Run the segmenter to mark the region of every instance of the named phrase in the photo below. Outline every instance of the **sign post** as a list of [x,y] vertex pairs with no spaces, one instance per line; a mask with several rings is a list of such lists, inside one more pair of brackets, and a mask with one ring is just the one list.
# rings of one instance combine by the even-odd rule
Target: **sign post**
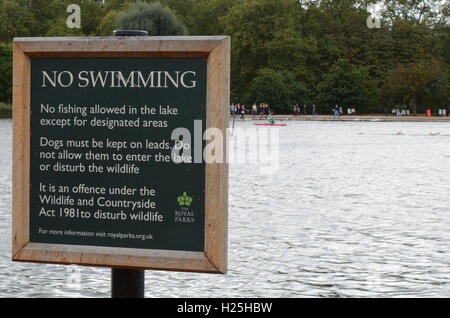
[[[228,122],[230,41],[228,37],[124,37],[99,38],[18,38],[14,39],[13,120],[13,225],[12,256],[14,261],[103,266],[127,270],[165,270],[225,273],[227,266],[227,218],[228,170],[225,145],[217,146],[219,140],[225,142]],[[204,157],[213,152],[214,161]]]
[[145,292],[145,270],[122,269],[118,268],[111,268],[111,298],[144,298]]

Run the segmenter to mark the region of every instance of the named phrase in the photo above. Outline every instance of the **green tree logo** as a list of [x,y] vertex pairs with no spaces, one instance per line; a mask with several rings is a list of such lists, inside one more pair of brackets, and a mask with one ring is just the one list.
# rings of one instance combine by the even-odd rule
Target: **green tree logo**
[[185,206],[189,207],[191,205],[192,201],[192,197],[188,196],[186,192],[183,192],[183,195],[178,197],[177,200],[180,206]]

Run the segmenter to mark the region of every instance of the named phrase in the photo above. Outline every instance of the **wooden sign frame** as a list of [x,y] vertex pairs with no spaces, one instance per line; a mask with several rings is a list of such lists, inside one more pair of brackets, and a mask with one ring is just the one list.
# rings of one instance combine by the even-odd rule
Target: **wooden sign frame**
[[[58,58],[112,58],[161,57],[202,57],[207,59],[207,103],[206,128],[214,127],[220,129],[225,137],[228,124],[228,110],[230,86],[230,38],[226,36],[185,36],[181,37],[143,37],[19,38],[14,38],[13,59],[13,204],[12,235],[12,260],[16,261],[113,267],[120,268],[187,271],[217,273],[227,273],[227,253],[228,165],[224,163],[205,164],[205,238],[204,251],[198,252],[73,245],[36,243],[30,242],[30,130],[31,58],[47,57]],[[226,155],[224,146],[224,159]]]

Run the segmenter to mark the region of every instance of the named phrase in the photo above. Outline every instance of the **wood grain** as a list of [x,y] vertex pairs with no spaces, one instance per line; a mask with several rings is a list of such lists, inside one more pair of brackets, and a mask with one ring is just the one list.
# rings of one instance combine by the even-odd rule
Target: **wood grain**
[[226,129],[228,126],[228,113],[230,80],[229,76],[230,70],[230,40],[227,38],[209,54],[207,62],[207,76],[208,80],[207,93],[207,128],[215,127],[222,131],[223,140],[224,142],[223,153],[224,163],[214,163],[206,165],[206,237],[205,252],[209,260],[216,266],[218,271],[224,273],[227,271],[227,217],[227,213],[222,212],[228,210],[228,170],[226,146]]
[[31,84],[30,79],[31,75],[30,64],[30,60],[18,46],[14,44],[13,51],[13,160],[12,164],[13,170],[12,174],[13,180],[13,191],[12,195],[13,199],[12,235],[12,253],[13,257],[18,253],[21,248],[29,242],[29,210],[30,198],[29,194],[30,172],[30,94]]
[[181,57],[185,56],[194,57],[205,57],[227,37],[220,36],[210,37],[188,36],[182,37],[175,36],[171,37],[79,37],[73,38],[69,37],[51,38],[15,38],[14,41],[29,57],[121,57],[130,54],[128,57]]

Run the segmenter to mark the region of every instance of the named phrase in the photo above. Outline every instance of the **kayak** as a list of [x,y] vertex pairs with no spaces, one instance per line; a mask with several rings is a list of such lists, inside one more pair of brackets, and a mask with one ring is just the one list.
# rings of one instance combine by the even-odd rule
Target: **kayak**
[[260,124],[255,123],[255,125],[260,126],[287,126],[287,124],[272,124],[268,123]]

